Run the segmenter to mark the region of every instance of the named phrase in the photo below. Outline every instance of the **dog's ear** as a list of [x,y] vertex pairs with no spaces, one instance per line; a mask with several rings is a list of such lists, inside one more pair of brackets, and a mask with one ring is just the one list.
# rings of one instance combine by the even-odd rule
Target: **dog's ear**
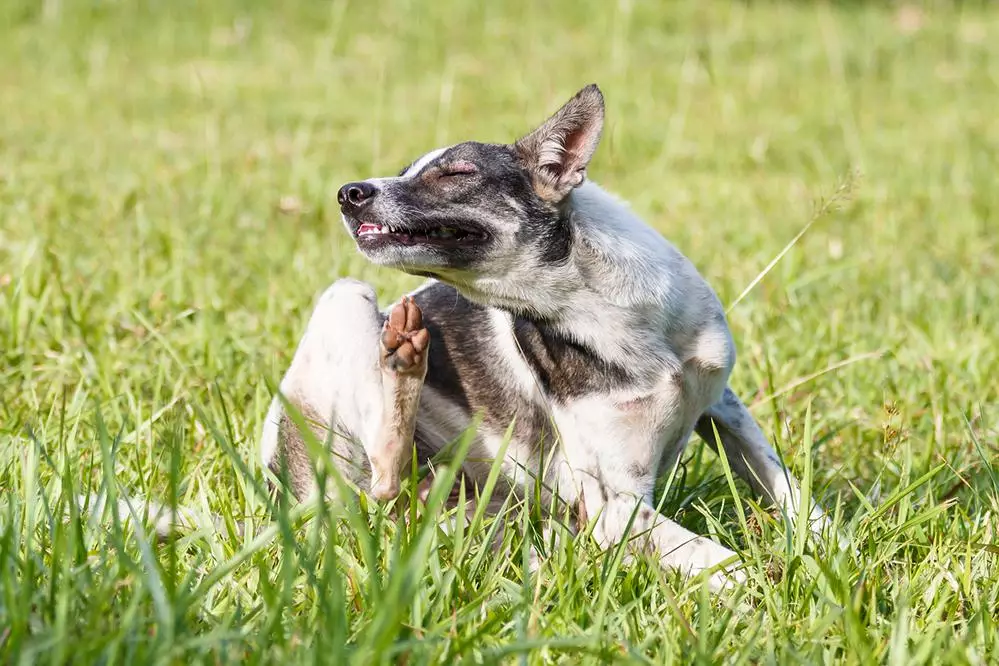
[[585,179],[586,168],[596,149],[602,132],[604,117],[604,97],[595,83],[581,90],[540,127],[515,143],[515,149],[530,171],[534,188],[542,199],[551,203],[558,203]]

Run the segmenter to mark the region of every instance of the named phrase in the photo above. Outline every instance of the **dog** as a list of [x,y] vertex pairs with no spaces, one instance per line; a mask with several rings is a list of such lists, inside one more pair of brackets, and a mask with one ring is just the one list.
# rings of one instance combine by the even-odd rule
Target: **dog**
[[343,221],[359,252],[373,263],[427,278],[424,284],[385,311],[378,310],[374,288],[350,278],[337,281],[321,295],[281,384],[265,420],[261,451],[263,465],[286,477],[296,498],[305,499],[318,491],[304,437],[283,404],[292,404],[331,447],[340,472],[379,501],[396,497],[413,448],[422,463],[457,438],[477,416],[482,420],[461,474],[480,485],[510,434],[501,468],[512,489],[523,489],[535,479],[592,523],[592,535],[605,547],[626,540],[689,576],[705,573],[714,590],[745,580],[732,551],[665,518],[652,505],[655,480],[674,468],[694,431],[715,449],[720,441],[732,470],[761,495],[794,517],[802,503],[798,486],[742,402],[727,385],[737,354],[721,302],[689,260],[616,198],[587,178],[587,167],[598,146],[606,116],[603,96],[596,84],[583,88],[539,127],[510,145],[466,142],[428,152],[395,175],[346,183],[337,194]]

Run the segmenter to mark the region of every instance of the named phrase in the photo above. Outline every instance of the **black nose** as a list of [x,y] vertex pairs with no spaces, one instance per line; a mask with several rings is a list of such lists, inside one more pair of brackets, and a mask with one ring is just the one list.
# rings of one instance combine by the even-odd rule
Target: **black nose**
[[372,200],[378,191],[377,186],[365,181],[360,181],[346,184],[339,189],[337,199],[344,213],[355,213]]

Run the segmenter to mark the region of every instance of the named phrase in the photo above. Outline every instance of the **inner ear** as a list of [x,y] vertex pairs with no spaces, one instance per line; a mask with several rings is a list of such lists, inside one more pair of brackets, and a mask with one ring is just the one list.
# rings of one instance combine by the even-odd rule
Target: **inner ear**
[[542,159],[539,164],[539,168],[546,170],[555,178],[561,178],[565,176],[567,171],[585,169],[589,161],[589,157],[584,157],[588,152],[591,156],[595,149],[595,145],[592,149],[587,145],[588,134],[585,128],[581,126],[571,130],[554,146],[556,150],[550,155],[542,155]]
[[604,103],[602,93],[594,83],[581,90],[536,130],[516,142],[515,148],[531,174],[535,190],[543,200],[557,204],[585,179],[585,171],[599,143],[604,121]]

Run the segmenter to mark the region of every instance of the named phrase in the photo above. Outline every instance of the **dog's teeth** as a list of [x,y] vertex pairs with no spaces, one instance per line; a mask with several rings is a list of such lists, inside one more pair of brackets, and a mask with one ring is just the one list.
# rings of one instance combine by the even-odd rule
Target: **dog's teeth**
[[440,227],[423,231],[408,231],[404,229],[390,225],[382,225],[366,223],[360,226],[358,233],[359,236],[363,236],[383,234],[390,234],[399,236],[406,239],[453,239],[465,236],[460,230],[450,227]]
[[358,232],[358,236],[376,235],[384,232],[384,228],[378,225],[367,223],[360,226]]

